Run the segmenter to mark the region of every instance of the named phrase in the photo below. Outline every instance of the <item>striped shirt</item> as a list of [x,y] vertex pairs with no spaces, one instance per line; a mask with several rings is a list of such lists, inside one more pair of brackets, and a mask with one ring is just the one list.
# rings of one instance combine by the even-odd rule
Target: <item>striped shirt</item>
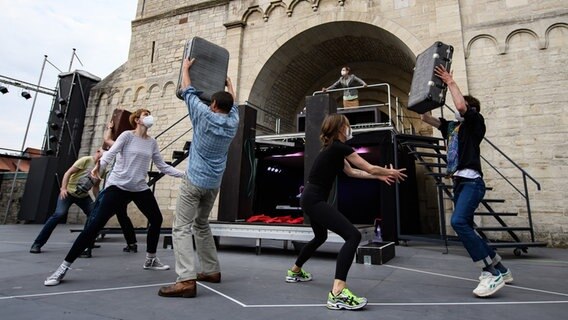
[[226,165],[228,150],[231,142],[237,131],[239,122],[238,107],[234,104],[229,114],[217,113],[212,112],[209,107],[200,100],[196,94],[196,89],[190,86],[182,92],[188,109],[190,119],[193,125],[193,138],[189,152],[189,159],[187,171],[187,176],[191,183],[199,187],[207,189],[214,189],[219,188]]
[[175,177],[184,177],[184,172],[176,169],[165,163],[160,153],[156,140],[151,137],[144,138],[136,136],[133,131],[124,131],[117,139],[110,149],[110,150],[104,153],[100,160],[100,172],[104,172],[108,164],[116,157],[115,163],[106,183],[106,187],[114,185],[125,191],[134,192],[138,192],[143,191],[149,188],[146,181],[147,173],[152,160],[160,172]]

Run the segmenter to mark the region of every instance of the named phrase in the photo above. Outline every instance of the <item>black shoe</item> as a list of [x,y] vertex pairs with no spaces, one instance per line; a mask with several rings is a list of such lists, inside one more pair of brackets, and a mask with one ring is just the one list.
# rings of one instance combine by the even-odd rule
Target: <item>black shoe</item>
[[123,248],[123,252],[129,252],[136,253],[137,251],[137,244],[127,244],[127,246]]
[[95,244],[93,244],[91,248],[99,248],[102,246]]
[[41,246],[38,244],[34,243],[31,247],[30,251],[28,252],[36,254],[41,253]]
[[78,256],[81,258],[91,258],[92,256],[91,249],[89,248],[87,249],[86,249]]

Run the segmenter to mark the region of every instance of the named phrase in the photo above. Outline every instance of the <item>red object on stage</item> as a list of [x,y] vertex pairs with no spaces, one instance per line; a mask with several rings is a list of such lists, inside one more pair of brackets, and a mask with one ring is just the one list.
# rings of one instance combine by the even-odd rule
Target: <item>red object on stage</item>
[[246,221],[247,222],[254,222],[275,223],[300,224],[303,224],[305,218],[301,217],[293,218],[292,216],[288,215],[289,216],[285,216],[271,217],[266,215],[260,214],[262,215],[257,215],[249,217]]

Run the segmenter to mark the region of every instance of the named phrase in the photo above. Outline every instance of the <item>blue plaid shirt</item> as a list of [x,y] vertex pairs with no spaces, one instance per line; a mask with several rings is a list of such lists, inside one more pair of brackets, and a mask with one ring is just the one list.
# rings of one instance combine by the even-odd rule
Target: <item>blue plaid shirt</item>
[[187,171],[187,176],[192,184],[205,189],[214,189],[219,188],[226,165],[228,150],[231,142],[237,131],[239,122],[238,108],[235,104],[228,114],[215,113],[211,111],[209,107],[200,100],[196,94],[196,89],[190,86],[183,91],[183,96],[189,111],[189,116],[193,125],[193,138],[190,146],[189,155],[189,161]]

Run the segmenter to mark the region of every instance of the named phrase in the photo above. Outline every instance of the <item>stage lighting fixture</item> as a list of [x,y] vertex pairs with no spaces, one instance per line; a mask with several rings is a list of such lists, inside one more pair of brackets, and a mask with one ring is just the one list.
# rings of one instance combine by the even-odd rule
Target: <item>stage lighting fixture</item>
[[60,106],[64,106],[68,104],[67,103],[66,99],[62,98],[59,98],[58,102]]
[[51,123],[50,124],[50,128],[55,131],[59,129],[59,125],[57,123],[53,122]]
[[45,151],[45,155],[50,156],[54,154],[54,151],[52,149],[48,149]]
[[0,86],[0,92],[3,94],[5,94],[9,92],[7,87],[5,86]]
[[59,109],[55,109],[54,112],[54,113],[56,117],[61,119],[62,118],[64,117],[64,113]]
[[50,135],[49,137],[49,141],[52,142],[56,142],[58,140],[56,135]]
[[22,91],[21,96],[25,98],[27,100],[31,98],[31,94],[30,93],[26,91]]

